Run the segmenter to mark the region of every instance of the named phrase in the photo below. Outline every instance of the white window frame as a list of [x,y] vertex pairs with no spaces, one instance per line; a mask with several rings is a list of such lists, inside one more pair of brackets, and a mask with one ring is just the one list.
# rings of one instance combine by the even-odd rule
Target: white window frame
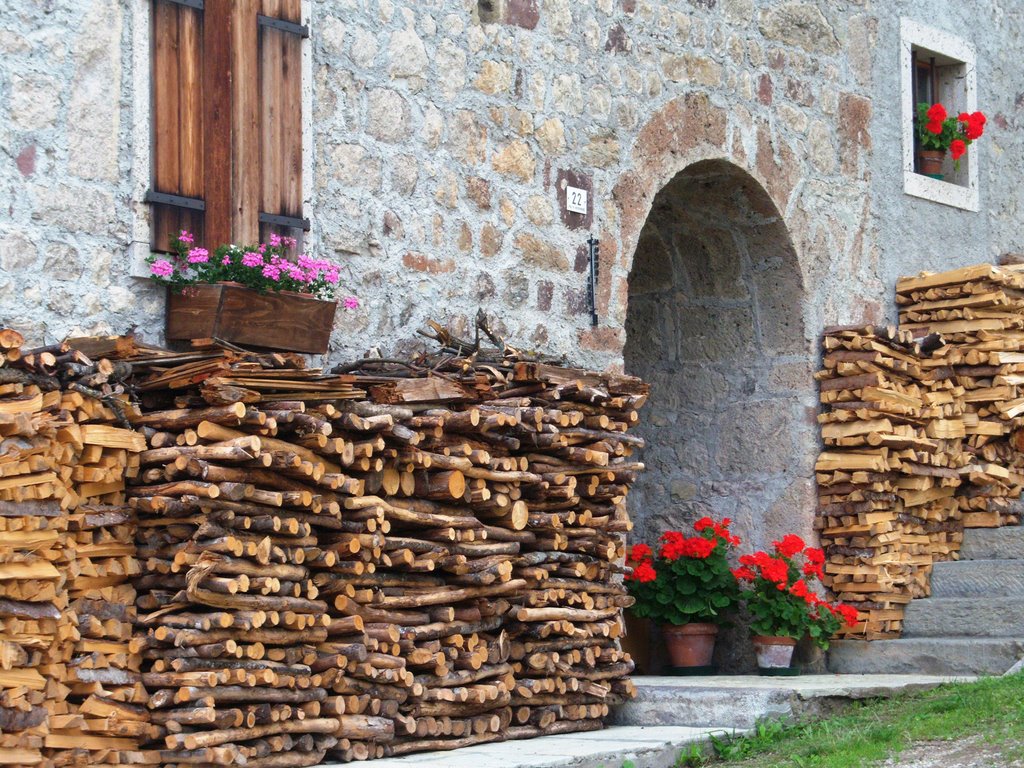
[[914,119],[915,109],[913,87],[912,48],[924,48],[963,63],[965,67],[966,112],[977,111],[976,55],[974,46],[964,39],[907,18],[900,18],[901,36],[900,55],[902,110],[904,192],[909,195],[968,211],[978,212],[980,208],[978,179],[979,153],[976,145],[971,148],[968,162],[966,186],[925,176],[914,171]]

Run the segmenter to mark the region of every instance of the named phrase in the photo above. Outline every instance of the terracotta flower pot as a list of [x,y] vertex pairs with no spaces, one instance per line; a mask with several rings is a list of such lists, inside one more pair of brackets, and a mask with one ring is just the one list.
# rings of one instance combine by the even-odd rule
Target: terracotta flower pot
[[919,161],[920,173],[934,178],[943,179],[943,165],[946,155],[945,150],[921,150],[919,153]]
[[795,638],[776,636],[760,636],[756,635],[752,637],[757,659],[758,667],[762,669],[784,669],[790,667],[796,643]]
[[661,629],[670,661],[673,667],[710,667],[712,660],[715,641],[718,631],[718,626],[710,623],[692,623],[680,626],[665,625]]

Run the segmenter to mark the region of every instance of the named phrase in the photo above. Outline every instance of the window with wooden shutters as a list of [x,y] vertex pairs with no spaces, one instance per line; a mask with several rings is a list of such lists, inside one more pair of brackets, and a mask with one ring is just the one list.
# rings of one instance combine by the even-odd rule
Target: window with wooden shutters
[[153,205],[152,246],[166,250],[169,238],[183,228],[196,232],[197,241],[211,248],[226,242],[253,242],[275,233],[300,238],[309,225],[303,214],[302,45],[309,32],[301,23],[301,0],[153,0],[153,180],[148,199]]

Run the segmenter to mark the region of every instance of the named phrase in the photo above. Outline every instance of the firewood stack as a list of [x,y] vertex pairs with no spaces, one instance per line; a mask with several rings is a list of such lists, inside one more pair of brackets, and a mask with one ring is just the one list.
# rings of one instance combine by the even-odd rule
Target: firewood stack
[[892,328],[866,326],[826,328],[824,339],[824,370],[817,374],[823,411],[818,417],[825,447],[816,464],[819,498],[818,526],[826,553],[826,582],[838,598],[859,607],[861,622],[847,633],[870,639],[899,636],[904,607],[912,598],[929,595],[929,574],[934,561],[955,558],[962,539],[961,513],[954,497],[966,459],[960,447],[964,431],[963,388],[956,383],[949,367],[930,363],[943,360],[943,340],[934,335],[915,342],[910,333]]
[[[365,359],[332,376],[250,360],[134,364],[147,413],[133,420],[149,441],[129,503],[139,514],[138,614],[145,633],[144,676],[161,741],[151,745],[163,764],[242,759],[256,766],[311,765],[323,760],[348,761],[600,727],[609,705],[631,694],[631,659],[618,648],[622,607],[630,603],[621,582],[622,533],[629,528],[624,497],[642,466],[630,457],[640,440],[628,436],[647,389],[637,380],[519,361],[507,350],[472,356],[449,349],[443,355],[401,363]],[[197,364],[217,372],[193,378]]]
[[[131,513],[123,507],[83,506],[83,502],[123,504],[125,478],[137,463],[137,451],[144,447],[143,436],[119,426],[132,411],[121,382],[131,370],[103,359],[96,363],[65,344],[23,351],[20,333],[0,329],[3,364],[0,371],[0,498],[4,498],[2,561],[25,570],[26,583],[5,582],[4,669],[23,656],[12,639],[22,635],[32,638],[31,653],[46,680],[45,707],[24,712],[24,700],[14,704],[22,718],[40,719],[33,748],[46,747],[38,759],[25,762],[65,765],[85,765],[138,763],[137,740],[131,738],[144,724],[145,710],[138,707],[146,693],[139,682],[131,648],[133,588],[128,583],[137,573],[131,530]],[[19,699],[6,690],[4,707]]]
[[964,481],[957,495],[965,527],[994,527],[1021,522],[1017,503],[1024,485],[1024,354],[1024,265],[998,267],[985,264],[939,273],[903,278],[897,282],[896,295],[902,329],[917,336],[940,332],[950,346],[945,357],[931,364],[952,367],[957,384],[964,388],[965,449],[970,459],[963,471]]

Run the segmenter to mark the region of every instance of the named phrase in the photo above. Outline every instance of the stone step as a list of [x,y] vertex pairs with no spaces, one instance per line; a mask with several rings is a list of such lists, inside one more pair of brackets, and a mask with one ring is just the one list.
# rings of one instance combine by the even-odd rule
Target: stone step
[[710,722],[737,729],[749,729],[764,719],[785,719],[812,716],[834,711],[836,701],[888,697],[896,694],[927,689],[949,681],[947,677],[914,675],[831,675],[825,674],[790,677],[730,676],[690,677],[634,677],[638,696],[613,710],[613,721],[619,725],[696,726]]
[[[675,768],[681,754],[695,744],[710,747],[710,735],[721,736],[727,734],[740,733],[724,727],[707,726],[700,728],[669,726],[640,727],[636,726],[614,726],[599,731],[547,736],[531,739],[485,744],[444,752],[423,752],[400,757],[372,761],[373,768],[486,768],[499,767],[504,768],[616,768],[631,760],[636,768]],[[328,764],[322,768],[350,768],[351,764]]]
[[1024,593],[1021,597],[1005,598],[948,598],[934,597],[912,601],[907,607],[903,625],[903,637],[947,637],[951,635],[961,636],[1024,639]]
[[936,563],[933,569],[931,579],[931,595],[936,598],[957,597],[1024,597],[1024,560],[962,560],[958,561]]
[[961,560],[1024,559],[1024,526],[1007,526],[1007,527],[988,529],[969,529],[964,532],[964,538],[961,551]]
[[1024,656],[1024,639],[960,637],[934,638],[929,637],[874,641],[842,640],[833,642],[828,654],[828,667],[831,672],[843,674],[922,674],[955,676],[968,675],[1001,675]]

